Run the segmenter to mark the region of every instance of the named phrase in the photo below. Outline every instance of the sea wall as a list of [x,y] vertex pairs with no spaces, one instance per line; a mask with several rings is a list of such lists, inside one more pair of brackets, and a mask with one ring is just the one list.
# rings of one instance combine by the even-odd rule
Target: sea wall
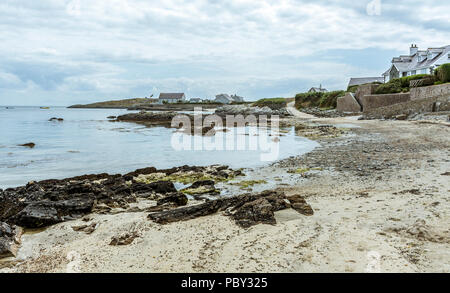
[[450,94],[450,83],[446,83],[448,84],[437,85],[424,87],[411,88],[410,92],[411,96],[411,100],[419,100],[423,99],[436,97],[448,94]]
[[389,119],[394,118],[399,115],[409,115],[422,113],[429,112],[446,111],[450,111],[450,93],[445,95],[439,96],[417,100],[412,100],[405,102],[383,107],[381,107],[370,110],[364,112],[364,117],[367,119]]
[[337,108],[336,106],[337,111],[344,112],[361,112],[362,110],[361,106],[354,96],[353,93],[347,93],[346,95],[337,99]]
[[409,101],[411,99],[410,94],[411,93],[400,93],[396,94],[392,94],[372,95],[366,95],[361,98],[361,101],[363,112],[367,112],[373,109],[392,105]]

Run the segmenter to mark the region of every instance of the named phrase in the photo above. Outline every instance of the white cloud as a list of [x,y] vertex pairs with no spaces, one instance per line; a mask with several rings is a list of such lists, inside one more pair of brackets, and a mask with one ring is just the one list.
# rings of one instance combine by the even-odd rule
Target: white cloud
[[[413,42],[423,46],[446,46],[450,38],[448,14],[449,4],[442,1],[382,1],[382,13],[379,17],[366,15],[366,4],[371,1],[344,1],[256,0],[232,0],[228,1],[186,0],[147,1],[141,0],[65,0],[20,1],[4,0],[0,4],[0,64],[15,62],[48,65],[47,72],[57,68],[58,74],[65,70],[64,75],[51,90],[64,94],[74,90],[90,91],[93,98],[114,92],[140,96],[139,90],[143,90],[145,82],[149,82],[149,89],[154,88],[152,84],[164,84],[164,88],[186,87],[185,92],[199,84],[206,87],[191,92],[205,95],[218,92],[221,84],[234,88],[245,88],[245,82],[279,83],[281,79],[299,81],[297,88],[287,88],[285,92],[304,90],[310,83],[322,81],[342,88],[351,75],[366,72],[371,75],[381,73],[379,68],[367,68],[363,60],[356,66],[326,59],[328,52],[335,50],[363,50],[374,47],[379,50],[406,51],[408,44]],[[6,71],[2,74],[13,74],[22,82],[45,83],[45,80],[34,80],[22,71],[22,75]],[[299,63],[280,63],[280,57]],[[254,97],[261,95],[255,90],[248,95]],[[6,77],[0,85],[4,87]],[[3,96],[0,92],[0,103]]]

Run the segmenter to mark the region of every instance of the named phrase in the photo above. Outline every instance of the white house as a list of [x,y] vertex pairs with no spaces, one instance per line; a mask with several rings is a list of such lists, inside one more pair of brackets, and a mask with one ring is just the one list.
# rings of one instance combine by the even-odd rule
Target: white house
[[391,67],[382,75],[385,77],[386,82],[392,79],[419,74],[432,74],[434,69],[445,63],[450,63],[450,45],[437,48],[429,48],[426,50],[420,50],[415,44],[411,45],[409,55],[403,55],[393,58]]
[[229,104],[233,101],[231,101],[231,97],[227,94],[218,94],[220,95],[216,95],[216,100],[215,98],[214,102],[225,104]]
[[320,92],[323,93],[328,92],[328,90],[324,88],[323,89],[321,84],[320,87],[313,87],[307,92],[312,93]]
[[165,103],[175,103],[187,101],[184,93],[160,93],[160,95],[158,101],[160,104]]
[[220,95],[216,95],[216,100],[215,98],[214,102],[219,103],[225,104],[229,104],[233,102],[244,102],[244,98],[236,95],[231,95],[231,96],[227,94],[218,94]]

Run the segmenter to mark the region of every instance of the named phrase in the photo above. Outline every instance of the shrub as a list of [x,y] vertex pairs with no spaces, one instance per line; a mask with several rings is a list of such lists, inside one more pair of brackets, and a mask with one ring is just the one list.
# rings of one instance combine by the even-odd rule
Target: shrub
[[375,90],[375,94],[385,94],[398,93],[402,92],[402,83],[400,79],[393,79],[386,83],[381,85]]
[[266,106],[272,109],[278,109],[286,107],[287,103],[287,102],[285,98],[267,98],[265,99],[261,99],[252,104],[254,105],[252,106],[260,107],[264,107]]
[[400,78],[401,86],[402,88],[406,88],[409,87],[410,83],[410,81],[415,80],[422,79],[429,76],[430,75],[424,74],[416,74],[418,75],[414,75],[403,77]]
[[440,81],[444,83],[450,82],[450,63],[445,63],[447,64],[444,64],[435,69],[435,73],[439,80]]
[[296,95],[295,100],[295,104],[297,108],[317,107],[324,108],[336,108],[337,102],[337,98],[345,95],[345,91],[334,91],[330,92],[321,93],[323,92],[305,93],[301,93]]
[[337,98],[338,98],[345,95],[345,91],[331,91],[333,92],[329,92],[323,93],[323,95],[320,100],[319,105],[320,108],[336,108],[337,104]]

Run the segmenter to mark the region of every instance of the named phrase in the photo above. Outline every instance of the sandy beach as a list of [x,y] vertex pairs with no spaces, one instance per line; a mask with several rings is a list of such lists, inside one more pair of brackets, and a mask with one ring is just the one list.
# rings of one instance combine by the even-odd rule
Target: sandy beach
[[[336,138],[317,138],[322,146],[303,156],[290,158],[248,173],[256,178],[273,178],[287,170],[304,170],[290,175],[289,181],[279,180],[277,188],[289,195],[302,195],[314,211],[314,215],[306,216],[289,209],[275,212],[276,225],[261,224],[248,228],[242,228],[221,212],[208,216],[162,225],[147,219],[148,212],[128,211],[106,214],[91,214],[83,218],[54,225],[42,231],[28,231],[22,237],[22,245],[16,259],[2,259],[0,272],[450,272],[450,156],[450,129],[446,124],[406,121],[361,121],[351,118],[313,118],[314,123],[342,125],[348,129],[345,134]],[[112,239],[129,234],[133,238],[128,245],[111,246]],[[72,228],[83,225],[92,225],[96,230],[89,233]],[[141,207],[155,204],[150,200],[141,200],[134,205]],[[295,121],[305,121],[296,116]]]

